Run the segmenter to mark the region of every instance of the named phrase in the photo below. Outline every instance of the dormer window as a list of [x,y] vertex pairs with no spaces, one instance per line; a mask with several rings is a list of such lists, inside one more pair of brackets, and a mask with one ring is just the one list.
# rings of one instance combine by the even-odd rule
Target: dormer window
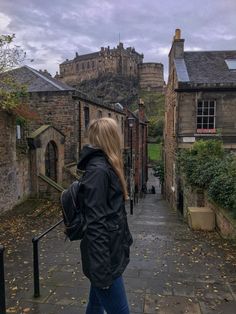
[[226,59],[225,61],[227,65],[229,70],[236,70],[236,59]]

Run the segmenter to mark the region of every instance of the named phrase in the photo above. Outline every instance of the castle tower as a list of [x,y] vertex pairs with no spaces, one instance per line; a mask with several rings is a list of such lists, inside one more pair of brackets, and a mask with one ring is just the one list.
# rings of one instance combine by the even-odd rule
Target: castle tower
[[142,63],[144,64],[139,64],[138,68],[139,76],[139,80],[140,88],[149,91],[162,91],[163,89],[164,83],[163,68],[163,64],[159,63]]

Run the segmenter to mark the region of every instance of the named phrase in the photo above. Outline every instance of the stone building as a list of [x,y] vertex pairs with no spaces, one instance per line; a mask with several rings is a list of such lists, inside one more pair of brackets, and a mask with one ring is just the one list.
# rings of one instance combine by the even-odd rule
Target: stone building
[[84,81],[94,79],[105,76],[109,74],[118,75],[125,77],[137,79],[139,80],[141,89],[150,90],[162,91],[164,83],[163,72],[163,65],[160,63],[143,63],[143,55],[136,52],[134,48],[129,47],[125,49],[121,42],[117,47],[112,49],[108,46],[107,48],[102,47],[100,51],[83,55],[79,55],[76,52],[75,58],[71,60],[67,60],[60,64],[60,73],[55,77],[72,86],[76,86]]
[[[144,104],[140,99],[139,108],[133,112],[127,109],[126,111],[125,132],[125,158],[126,162],[125,167],[126,171],[126,175],[129,188],[132,183],[130,180],[133,181],[133,190],[140,195],[142,194],[143,188],[146,184],[148,179],[148,160],[147,143],[148,125],[148,121],[145,114],[145,108]],[[133,177],[131,180],[132,173],[130,173],[131,165],[133,169]],[[130,124],[130,117],[132,120],[132,124]],[[132,157],[132,163],[130,162]],[[132,151],[130,150],[132,146]]]
[[100,51],[88,54],[83,55],[79,55],[76,52],[75,58],[71,60],[67,60],[60,64],[60,78],[65,82],[71,85],[75,85],[85,80],[89,80],[100,76],[108,73],[119,74],[124,76],[135,77],[138,75],[138,64],[143,63],[143,55],[136,52],[134,48],[129,47],[125,49],[121,42],[117,47],[112,49],[108,46],[107,48],[101,47]]
[[[26,85],[28,90],[28,96],[26,101],[30,109],[38,114],[38,119],[31,121],[26,125],[16,125],[15,117],[3,111],[0,112],[0,126],[1,130],[0,139],[0,193],[1,197],[0,212],[10,208],[19,201],[32,194],[39,195],[43,192],[50,193],[38,175],[47,176],[61,184],[68,179],[68,173],[75,173],[76,165],[82,145],[87,143],[86,131],[89,123],[92,119],[108,116],[114,118],[118,123],[122,137],[122,148],[124,144],[124,128],[125,114],[122,107],[118,104],[111,106],[106,106],[95,102],[91,100],[85,95],[67,85],[29,67],[25,66],[11,72],[12,77],[19,83]],[[16,136],[16,127],[17,129],[17,139]]]
[[173,208],[178,208],[181,212],[183,204],[182,193],[176,165],[176,155],[179,149],[191,147],[192,143],[200,139],[215,139],[219,138],[223,140],[225,148],[236,151],[236,61],[236,51],[184,51],[184,39],[181,38],[180,30],[177,28],[169,55],[169,77],[166,92],[165,115],[164,146],[165,181],[164,185],[165,195]]

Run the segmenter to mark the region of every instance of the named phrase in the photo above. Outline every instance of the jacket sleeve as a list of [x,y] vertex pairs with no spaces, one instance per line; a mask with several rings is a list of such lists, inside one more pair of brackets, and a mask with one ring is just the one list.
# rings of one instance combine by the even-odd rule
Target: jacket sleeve
[[86,258],[86,267],[89,272],[89,278],[93,286],[100,288],[112,285],[112,278],[110,254],[109,241],[109,235],[106,224],[107,206],[107,200],[109,181],[108,173],[103,169],[97,167],[87,171],[83,179],[83,190],[84,213],[87,225],[83,240],[85,246]]

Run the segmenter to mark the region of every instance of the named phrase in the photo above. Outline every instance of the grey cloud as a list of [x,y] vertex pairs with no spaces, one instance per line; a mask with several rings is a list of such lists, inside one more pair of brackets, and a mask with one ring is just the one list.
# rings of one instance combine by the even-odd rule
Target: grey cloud
[[235,38],[236,21],[235,16],[236,4],[235,0],[201,0],[197,1],[181,0],[148,0],[131,1],[123,0],[73,0],[69,1],[65,0],[50,1],[46,0],[35,1],[29,0],[20,0],[16,2],[12,0],[1,0],[1,12],[12,20],[5,31],[16,33],[18,43],[36,60],[34,66],[45,64],[54,74],[58,67],[58,63],[65,59],[74,57],[75,50],[82,54],[99,50],[101,46],[117,46],[119,34],[125,45],[134,46],[138,52],[144,52],[145,61],[162,62],[167,70],[168,53],[164,54],[170,48],[175,28],[181,27],[186,46],[191,49],[198,48],[206,50],[236,49]]

